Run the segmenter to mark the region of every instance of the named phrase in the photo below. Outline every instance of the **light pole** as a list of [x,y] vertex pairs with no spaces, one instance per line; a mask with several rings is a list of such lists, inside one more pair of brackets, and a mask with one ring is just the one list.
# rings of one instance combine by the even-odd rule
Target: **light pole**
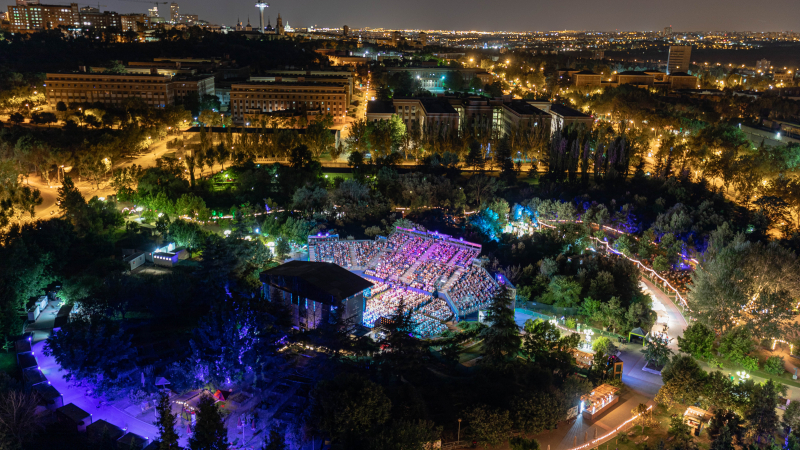
[[462,419],[459,418],[458,421],[458,428],[457,441],[460,442],[460,426]]

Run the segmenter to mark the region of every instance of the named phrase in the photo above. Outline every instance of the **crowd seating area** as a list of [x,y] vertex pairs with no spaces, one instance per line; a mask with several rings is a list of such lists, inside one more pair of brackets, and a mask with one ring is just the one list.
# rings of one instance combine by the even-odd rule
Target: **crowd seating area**
[[447,242],[438,242],[432,246],[428,254],[428,259],[439,261],[445,263],[452,259],[455,254],[459,251],[459,247],[455,245],[451,244]]
[[406,241],[406,242],[397,253],[402,255],[405,258],[416,259],[422,256],[432,244],[431,240],[416,236],[415,236]]
[[327,242],[315,245],[316,260],[322,262],[331,262],[343,267],[347,268],[352,266],[349,246],[347,242]]
[[424,338],[442,334],[447,328],[444,324],[437,320],[432,319],[416,311],[412,313],[412,320],[416,323],[415,332],[416,334]]
[[454,303],[460,315],[467,314],[487,305],[491,300],[497,288],[496,285],[487,272],[480,268],[471,267],[460,276],[449,290],[449,296]]
[[420,312],[429,316],[433,317],[442,321],[445,321],[451,318],[454,315],[445,301],[437,298],[438,299],[433,299],[429,302],[425,304],[420,308]]
[[456,270],[455,266],[446,265],[436,261],[431,260],[427,260],[422,263],[414,270],[410,286],[419,289],[432,292],[436,283],[443,278],[446,280],[450,278]]
[[460,248],[457,252],[452,258],[449,262],[452,264],[463,267],[468,267],[471,263],[474,258],[478,256],[478,250],[473,248]]
[[397,250],[401,248],[410,238],[411,240],[411,235],[406,233],[394,233],[389,236],[388,241],[388,249],[394,251],[392,250]]
[[353,243],[355,251],[356,260],[355,264],[359,266],[365,266],[379,253],[386,248],[386,241],[359,241]]
[[[407,310],[414,310],[418,308],[427,300],[428,296],[400,286],[394,286],[379,295],[373,295],[366,303],[363,322],[366,326],[372,326],[376,319],[382,316],[389,317],[395,313],[402,299]],[[378,284],[389,286],[385,283]]]

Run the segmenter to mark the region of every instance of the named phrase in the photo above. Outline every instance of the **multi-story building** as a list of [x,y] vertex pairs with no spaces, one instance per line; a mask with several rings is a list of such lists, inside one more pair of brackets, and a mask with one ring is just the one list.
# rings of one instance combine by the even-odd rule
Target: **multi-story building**
[[68,6],[64,5],[48,5],[23,2],[18,2],[14,5],[8,5],[8,18],[13,32],[23,32],[50,29],[55,29],[59,27],[77,28],[81,26],[80,19],[80,11],[77,3],[72,3]]
[[453,130],[462,132],[467,129],[479,136],[488,132],[493,139],[514,133],[518,130],[542,127],[550,128],[551,122],[565,127],[577,122],[591,126],[593,118],[574,110],[558,105],[552,105],[548,102],[538,102],[519,100],[512,100],[509,95],[501,98],[491,99],[472,97],[464,99],[455,97],[397,98],[387,102],[381,101],[370,101],[367,106],[367,121],[374,122],[388,120],[397,115],[407,127],[419,126],[421,130],[433,130],[441,133]]
[[684,89],[698,89],[698,77],[689,74],[685,72],[675,72],[667,77],[666,82],[671,90]]
[[791,85],[794,79],[794,74],[792,70],[775,70],[773,74],[773,79],[776,84],[782,83],[786,85]]
[[174,24],[179,23],[180,19],[179,5],[177,3],[173,2],[170,5],[170,22]]
[[72,3],[68,6],[64,5],[47,5],[30,2],[18,2],[17,4],[8,6],[8,16],[12,32],[31,32],[39,30],[54,29],[62,27],[72,30],[87,28],[105,29],[109,28],[122,29],[121,17],[115,12],[107,11],[101,12],[96,8],[89,7],[79,8],[77,3]]
[[150,17],[144,14],[124,14],[120,15],[121,31],[133,31],[138,32],[143,31],[149,28],[150,22]]
[[351,102],[354,88],[354,82],[352,72],[338,71],[313,71],[280,70],[273,72],[267,72],[260,76],[250,77],[248,81],[257,82],[272,82],[293,83],[297,82],[310,83],[325,83],[340,84],[346,87],[347,96],[346,101],[349,106]]
[[417,127],[421,130],[426,129],[432,132],[446,133],[452,130],[458,130],[459,122],[459,113],[446,99],[440,98],[406,98],[398,97],[393,100],[394,114],[398,115],[403,121],[407,128]]
[[667,73],[670,74],[674,72],[687,72],[691,64],[691,46],[674,46],[670,46],[668,60],[668,68]]
[[554,132],[558,129],[562,129],[569,126],[583,126],[587,128],[591,128],[595,120],[590,116],[574,109],[560,104],[553,104],[549,107],[548,111],[551,117],[551,131]]
[[188,96],[195,95],[199,98],[208,95],[215,95],[215,80],[213,75],[200,75],[198,76],[180,77],[174,78],[171,84],[175,102],[182,102]]
[[767,60],[764,58],[765,59],[758,60],[756,63],[756,71],[758,71],[766,73],[770,71],[771,67],[771,61]]
[[267,117],[271,112],[294,111],[306,114],[332,114],[335,123],[344,123],[347,112],[347,89],[345,85],[338,83],[322,83],[296,82],[292,83],[278,82],[247,82],[232,84],[230,95],[231,112],[233,120],[238,123],[254,122],[258,116]]
[[46,94],[48,106],[54,108],[61,100],[65,103],[100,103],[109,105],[120,104],[128,98],[140,98],[147,104],[154,107],[163,107],[174,104],[173,84],[170,76],[154,75],[108,74],[76,73],[63,74],[57,73],[47,73],[46,78]]
[[669,27],[665,27],[663,31],[663,35],[664,37],[668,37],[671,36],[673,31],[672,26],[667,26]]

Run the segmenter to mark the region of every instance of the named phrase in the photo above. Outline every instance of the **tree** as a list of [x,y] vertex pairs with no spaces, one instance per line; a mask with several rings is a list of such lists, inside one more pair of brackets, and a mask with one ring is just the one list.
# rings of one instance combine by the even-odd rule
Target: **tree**
[[468,153],[465,158],[465,165],[472,168],[482,173],[485,169],[485,160],[483,152],[481,145],[477,140],[473,140],[469,145],[469,149]]
[[684,355],[675,355],[664,367],[661,372],[662,378],[664,385],[660,390],[656,398],[658,402],[670,405],[677,403],[689,405],[696,403],[700,398],[703,393],[703,389],[706,377],[706,373],[701,368],[694,358]]
[[745,418],[749,424],[749,429],[753,431],[757,443],[761,443],[762,438],[767,439],[771,438],[777,430],[779,422],[776,409],[780,392],[779,384],[770,379],[762,385],[755,385],[751,393],[751,397],[749,406],[745,414]]
[[720,432],[713,440],[710,445],[709,450],[734,450],[735,448],[733,445],[732,437],[730,431],[727,426],[723,426]]
[[510,440],[510,444],[511,450],[539,450],[540,448],[539,442],[532,438],[530,439],[519,437],[512,437]]
[[784,426],[789,428],[794,434],[798,434],[800,431],[800,401],[792,401],[786,408],[783,417],[782,422]]
[[592,343],[592,350],[596,352],[601,352],[607,355],[615,355],[617,352],[617,348],[611,341],[608,337],[602,336],[595,339]]
[[475,205],[479,207],[482,206],[485,201],[493,196],[496,191],[500,188],[500,184],[496,178],[481,174],[477,174],[470,177],[467,183],[467,190],[469,198],[473,200]]
[[214,398],[209,395],[205,395],[197,402],[197,419],[188,442],[190,450],[225,450],[228,448],[227,433],[223,418],[217,406]]
[[711,234],[709,246],[693,276],[692,284],[688,296],[689,305],[698,320],[719,334],[725,334],[738,324],[746,328],[758,339],[778,338],[785,335],[795,316],[792,311],[794,299],[800,296],[800,265],[795,254],[774,242],[748,242],[743,233],[733,234],[726,224]]
[[331,380],[321,381],[314,390],[314,402],[311,407],[311,423],[316,430],[329,433],[333,441],[338,443],[345,448],[356,448],[350,446],[358,443],[363,436],[368,436],[387,421],[392,407],[391,402],[384,392],[382,387],[359,375],[351,374],[340,374]]
[[269,432],[269,440],[264,447],[264,450],[286,450],[287,446],[285,440],[284,433],[280,432],[278,429],[273,427]]
[[669,434],[675,438],[677,442],[684,446],[686,446],[692,439],[691,429],[685,422],[683,415],[677,414],[670,419],[670,425],[668,431]]
[[283,238],[280,238],[276,240],[275,252],[276,250],[276,255],[279,260],[285,260],[288,256],[291,251],[291,247],[287,239]]
[[730,409],[718,408],[715,412],[707,428],[707,432],[712,439],[717,439],[724,431],[728,432],[729,438],[735,438],[739,445],[743,445],[744,441],[745,431],[744,422],[740,416]]
[[[116,321],[102,314],[74,318],[59,331],[48,338],[44,354],[53,356],[65,372],[64,378],[69,381],[76,380],[93,385],[96,392],[113,395],[127,386],[127,378],[121,377],[132,365],[135,358],[135,351],[130,342],[130,335],[124,332]],[[97,349],[114,349],[114,351],[97,351]]]
[[526,433],[537,434],[545,430],[550,430],[555,428],[559,422],[565,419],[569,406],[564,397],[560,392],[534,392],[524,397],[516,399],[512,404],[512,410],[514,413],[514,422],[515,426]]
[[582,287],[579,283],[568,276],[554,276],[550,282],[547,290],[539,299],[542,303],[549,304],[559,307],[575,307],[580,305],[580,295]]
[[25,118],[24,117],[21,113],[17,112],[14,113],[13,113],[9,116],[9,120],[13,123],[18,125],[23,122],[24,122]]
[[494,409],[484,405],[479,405],[466,412],[464,415],[469,427],[467,431],[468,435],[482,443],[484,447],[493,446],[497,445],[509,439],[512,426],[508,410]]
[[664,366],[669,360],[672,351],[668,346],[668,338],[665,334],[664,337],[660,336],[650,336],[643,351],[648,362],[658,367]]
[[5,448],[23,448],[23,445],[36,430],[41,427],[41,420],[37,412],[38,399],[34,393],[30,392],[22,392],[14,389],[10,389],[0,393],[0,435],[9,447],[2,446]]
[[84,197],[75,186],[70,176],[65,176],[62,185],[58,190],[58,197],[57,202],[61,211],[76,228],[80,229],[85,216],[86,203]]
[[514,311],[512,307],[512,299],[506,286],[501,284],[487,310],[487,320],[491,323],[481,334],[484,340],[484,362],[493,365],[502,364],[515,358],[520,348],[521,342],[519,331],[514,318]]
[[745,326],[740,326],[730,330],[721,337],[718,351],[725,357],[734,362],[742,362],[747,355],[753,350],[755,346],[750,329]]
[[424,420],[410,421],[412,420],[403,420],[399,421],[394,421],[384,426],[371,441],[370,446],[371,450],[425,450],[430,447],[430,444],[441,439],[442,427],[437,427],[433,422]]
[[696,357],[707,359],[712,356],[713,345],[716,338],[715,333],[705,325],[699,322],[694,322],[684,330],[683,336],[677,336],[678,346],[681,351],[692,355]]
[[171,409],[172,407],[168,394],[161,393],[155,408],[156,412],[156,420],[155,424],[159,430],[159,450],[167,450],[178,449],[178,435],[175,431],[175,426],[177,422],[177,415],[173,414]]

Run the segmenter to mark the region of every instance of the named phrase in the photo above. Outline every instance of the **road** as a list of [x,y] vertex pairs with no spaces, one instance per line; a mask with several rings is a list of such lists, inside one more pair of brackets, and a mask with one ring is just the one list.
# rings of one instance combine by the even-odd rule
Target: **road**
[[[57,204],[58,192],[61,184],[55,177],[51,178],[51,185],[46,185],[40,176],[32,176],[23,183],[40,190],[43,203],[35,208],[35,218],[47,218],[61,214]],[[118,161],[113,164],[112,170],[130,166],[134,164],[149,168],[156,164],[156,159],[164,156],[164,154],[172,152],[166,148],[166,140],[154,142],[150,147],[147,152],[133,158],[126,158]],[[91,182],[76,178],[72,181],[87,200],[95,196],[105,197],[115,194],[114,189],[109,186],[107,179],[102,183],[99,189]],[[30,220],[27,215],[25,220]]]

